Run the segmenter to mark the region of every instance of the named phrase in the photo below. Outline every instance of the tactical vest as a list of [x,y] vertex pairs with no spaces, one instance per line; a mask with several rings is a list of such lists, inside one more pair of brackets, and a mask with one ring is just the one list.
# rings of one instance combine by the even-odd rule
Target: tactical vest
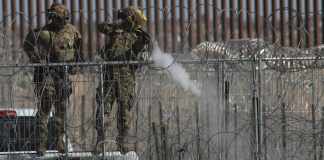
[[136,54],[137,54],[133,47],[134,47],[135,42],[137,41],[137,37],[136,33],[132,32],[128,32],[121,29],[117,29],[110,33],[109,38],[110,38],[108,43],[102,56],[105,60],[114,61],[123,61],[136,60]]
[[75,60],[76,48],[76,35],[78,34],[75,30],[72,25],[66,25],[64,28],[58,31],[45,30],[39,31],[39,45],[44,48],[44,49],[47,53],[47,61],[52,62],[71,62]]

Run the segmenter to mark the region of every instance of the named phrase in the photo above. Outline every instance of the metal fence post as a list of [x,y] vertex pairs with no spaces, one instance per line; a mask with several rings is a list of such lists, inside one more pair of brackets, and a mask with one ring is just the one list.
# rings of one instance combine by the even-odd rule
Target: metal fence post
[[321,123],[320,138],[320,142],[319,140],[320,145],[319,160],[324,160],[323,154],[324,146],[324,106],[322,106],[321,109],[321,118],[320,123]]
[[313,160],[317,160],[317,139],[316,124],[316,118],[315,111],[316,113],[315,109],[316,109],[314,104],[312,104],[311,106],[311,110],[312,126],[312,131],[313,147]]
[[256,58],[258,57],[253,57],[252,61],[250,61],[252,68],[252,110],[251,115],[252,135],[251,133],[252,141],[252,146],[251,155],[254,160],[260,160],[261,158],[261,119],[260,106],[258,90],[260,90],[260,88],[257,88],[257,81],[260,77],[257,74],[259,73],[256,71],[259,66],[259,65],[255,63],[260,63],[260,61]]
[[[257,77],[258,87],[258,95],[257,108],[258,124],[257,122],[258,128],[258,143],[259,149],[258,153],[258,157],[260,160],[262,156],[263,142],[263,138],[264,116],[263,101],[262,96],[262,75],[261,70],[262,66],[261,65],[262,61],[261,58],[256,58],[258,59],[257,63],[258,67]],[[263,48],[258,48],[261,49]]]
[[163,33],[164,31],[163,38],[163,48],[164,52],[169,52],[169,42],[173,42],[171,41],[169,41],[169,32],[171,32],[167,29],[169,29],[169,18],[168,20],[169,13],[169,9],[168,11],[169,7],[168,0],[163,0],[162,2],[163,8],[162,12],[163,18]]
[[243,8],[244,4],[243,6],[243,1],[241,0],[237,0],[238,2],[237,1],[238,5],[238,17],[239,21],[238,22],[239,38],[243,38],[245,37],[244,28],[244,21]]
[[[100,130],[104,133],[101,133],[103,137],[102,137],[104,141],[105,139],[104,124],[104,120],[105,116],[104,115],[104,105],[103,103],[104,88],[103,84],[104,86],[104,75],[103,77],[104,72],[103,68],[103,64],[101,64],[100,67],[100,93],[101,97],[100,102],[101,100],[100,106],[97,107],[100,107],[101,112],[100,113],[100,117],[102,122],[101,124],[102,130]],[[104,159],[105,155],[105,144],[103,143],[101,147],[102,152],[102,156]]]
[[286,104],[283,102],[282,101],[281,108],[281,125],[282,141],[282,153],[281,160],[286,160],[287,156],[287,130],[286,125],[287,127],[286,114]]
[[85,149],[86,145],[86,141],[84,141],[86,138],[86,129],[84,125],[86,124],[86,120],[85,118],[86,114],[84,113],[86,113],[85,104],[86,103],[85,100],[85,95],[82,95],[81,98],[81,124],[82,124],[80,128],[80,130],[81,140],[84,142],[80,145],[82,145],[82,149]]
[[[88,17],[87,15],[88,21],[87,19],[88,26],[87,24],[88,29],[87,27],[88,36],[88,40],[87,45],[88,43],[87,49],[88,53],[87,58],[89,58],[89,60],[93,60],[92,59],[94,56],[93,50],[93,46],[95,41],[94,40],[94,35],[96,35],[92,32],[94,32],[93,25],[93,14],[97,14],[93,11],[93,1],[87,1],[89,2],[85,5],[87,5]],[[99,18],[98,16],[97,18]]]
[[162,160],[167,160],[168,158],[167,140],[166,130],[166,126],[164,122],[163,110],[162,106],[162,102],[160,101],[158,102],[159,106],[159,114],[160,128],[160,132],[161,144],[161,148],[162,152],[161,157]]
[[[180,121],[180,109],[178,105],[176,107],[176,115],[177,131],[177,142],[180,147],[181,144],[181,136]],[[178,148],[178,160],[181,160],[182,158],[181,154],[182,156],[181,148]]]
[[272,0],[271,10],[272,8],[271,13],[272,14],[271,17],[272,24],[271,22],[272,28],[271,28],[272,30],[272,42],[275,43],[277,42],[278,38],[276,30],[278,26],[277,17],[277,2],[276,0]]
[[237,104],[234,104],[233,108],[234,106],[234,160],[238,160],[238,115]]
[[157,160],[161,160],[160,155],[159,141],[158,138],[156,126],[154,122],[152,122],[151,126],[152,124],[152,130],[155,142],[156,157]]
[[229,86],[230,84],[228,80],[225,80],[224,87],[225,87],[224,90],[224,97],[225,101],[224,104],[225,102],[224,108],[225,106],[224,110],[225,118],[224,116],[225,123],[224,121],[225,129],[224,127],[225,131],[225,135],[227,135],[225,139],[225,160],[228,160],[229,154],[229,143],[227,138],[229,133],[228,134],[229,130],[229,114],[230,116],[229,109]]
[[149,107],[148,110],[148,116],[147,114],[148,118],[148,136],[147,143],[149,147],[148,152],[149,152],[148,155],[148,159],[152,159],[153,155],[152,157],[152,146],[151,142],[152,144],[151,139],[152,135],[152,131],[153,125],[151,128],[152,122],[151,117],[152,107],[151,105],[147,106]]
[[25,20],[26,22],[25,17],[26,19],[25,15],[26,17],[25,12],[25,2],[24,0],[20,0],[19,3],[20,9],[19,7],[20,12],[19,10],[20,16],[19,14],[20,20],[19,24],[20,22],[20,44],[23,44],[24,40],[25,32]]
[[210,125],[210,106],[209,102],[207,102],[206,111],[207,109],[206,115],[207,113],[206,117],[207,125],[206,123],[207,127],[207,133],[206,131],[207,135],[207,141],[208,139],[207,144],[207,160],[210,160],[211,143],[210,144],[211,137],[210,130],[211,132]]
[[228,40],[229,29],[228,26],[229,28],[228,23],[228,16],[227,11],[228,13],[228,8],[227,6],[228,0],[222,0],[221,3],[221,18],[222,22],[221,24],[222,28],[221,32],[222,30],[222,40],[224,41]]
[[[68,115],[67,117],[69,102],[69,98],[67,98],[65,102],[64,111],[65,109],[64,114],[64,127],[65,141],[64,145],[65,151],[64,159],[67,160],[68,158],[68,134],[67,119]],[[65,86],[68,82],[68,78],[69,74],[68,72],[69,66],[66,65],[62,67],[64,67],[64,84]],[[66,87],[64,88],[64,92],[68,92]],[[68,93],[64,93],[62,94],[66,94]]]
[[155,29],[154,33],[155,37],[154,37],[157,42],[160,42],[160,26],[161,28],[160,23],[160,0],[154,0],[154,15]]
[[317,160],[317,138],[316,127],[317,129],[316,124],[316,102],[317,104],[315,96],[316,92],[316,88],[315,84],[316,86],[315,77],[315,69],[312,69],[312,91],[311,96],[312,96],[311,113],[312,130],[313,147],[313,160]]
[[201,137],[200,134],[200,127],[199,123],[200,121],[199,110],[199,106],[198,102],[195,102],[195,111],[196,123],[195,121],[196,125],[196,142],[197,156],[197,160],[201,160],[202,158],[200,142]]

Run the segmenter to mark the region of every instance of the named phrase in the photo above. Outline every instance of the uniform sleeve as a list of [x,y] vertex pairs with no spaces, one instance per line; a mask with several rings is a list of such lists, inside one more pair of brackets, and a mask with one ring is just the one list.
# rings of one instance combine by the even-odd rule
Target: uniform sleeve
[[153,47],[152,40],[150,35],[148,35],[150,34],[144,31],[143,32],[143,42],[146,46],[149,52],[150,51],[154,48]]
[[98,24],[97,29],[98,31],[102,33],[107,34],[111,33],[113,30],[115,25],[110,23],[105,23],[107,22]]
[[27,35],[25,39],[23,44],[23,48],[25,52],[29,58],[32,63],[37,63],[39,62],[39,58],[36,55],[36,49],[35,51],[36,43],[37,43],[36,40],[36,31],[34,30],[32,31],[30,31]]
[[76,50],[75,56],[75,60],[76,62],[80,62],[84,61],[84,59],[81,49],[82,41],[82,37],[79,31],[77,29],[75,32],[75,46],[74,46]]
[[[75,51],[74,54],[74,62],[82,62],[83,60],[83,55],[81,49],[81,47],[82,41],[80,32],[73,26],[71,24],[72,31],[73,29],[73,33],[74,39],[73,37],[74,42],[74,46],[73,46]],[[76,66],[69,66],[68,69],[69,74],[73,75],[77,73],[78,71],[79,73],[80,68]]]
[[146,61],[149,60],[150,56],[151,56],[151,52],[153,48],[153,47],[150,35],[146,32],[142,30],[141,30],[137,33],[141,36],[138,37],[142,37],[140,39],[140,46],[139,51],[140,49],[139,55],[138,53],[137,58],[138,60],[142,60]]

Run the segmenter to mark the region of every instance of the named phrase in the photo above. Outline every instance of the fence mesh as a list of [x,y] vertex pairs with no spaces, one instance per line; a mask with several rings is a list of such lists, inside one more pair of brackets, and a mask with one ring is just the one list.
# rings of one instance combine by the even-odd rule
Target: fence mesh
[[[136,97],[134,101],[132,111],[131,140],[136,142],[134,148],[141,159],[250,159],[258,156],[263,158],[272,159],[285,158],[304,159],[313,156],[322,157],[323,144],[322,129],[322,82],[321,70],[316,68],[307,69],[297,72],[280,72],[270,69],[257,68],[262,61],[244,60],[218,60],[205,63],[198,61],[186,61],[183,65],[202,91],[198,97],[189,90],[185,90],[169,77],[167,69],[156,70],[149,67],[145,67],[136,73]],[[12,151],[33,151],[39,140],[35,117],[37,109],[37,99],[33,93],[35,84],[32,80],[33,67],[29,66],[20,67],[10,66],[2,66],[3,74],[1,78],[2,86],[1,103],[9,110],[17,110],[17,118],[5,116],[1,118],[3,130],[1,134],[1,150],[8,153]],[[78,152],[80,156],[93,150],[96,146],[95,115],[97,106],[95,98],[96,88],[100,83],[100,63],[91,65],[84,65],[81,71],[70,77],[73,91],[67,103],[66,135],[68,136],[70,154]],[[112,113],[106,124],[107,129],[104,141],[106,152],[115,150],[117,132],[116,123],[116,103],[112,108]],[[53,125],[55,109],[49,119],[49,147],[55,146],[53,139]]]
[[[120,64],[100,62],[96,61],[96,51],[104,44],[104,37],[96,31],[96,24],[105,21],[112,21],[116,18],[115,10],[133,4],[142,8],[148,17],[146,29],[159,44],[163,51],[174,53],[175,61],[162,69],[145,62],[136,72],[135,96],[132,102],[130,140],[137,155],[130,153],[126,159],[154,159],[158,160],[175,159],[179,160],[186,159],[217,159],[222,160],[235,159],[322,159],[324,144],[323,91],[322,78],[323,59],[321,46],[308,48],[323,43],[322,29],[323,2],[318,0],[313,1],[243,0],[239,1],[193,0],[181,0],[177,1],[161,0],[83,1],[85,0],[57,1],[67,5],[71,12],[71,23],[78,26],[83,38],[82,49],[84,56],[89,63],[69,64],[29,64],[28,59],[21,46],[28,30],[46,24],[45,10],[53,1],[0,0],[1,5],[0,52],[0,159],[33,159],[36,145],[40,142],[39,125],[36,121],[36,114],[39,108],[39,100],[34,92],[39,82],[33,80],[36,67],[53,68],[78,66],[75,74],[66,74],[62,84],[71,82],[72,92],[65,104],[66,114],[64,120],[65,132],[69,157],[81,157],[85,159],[99,159],[106,156],[112,159],[122,158],[116,151],[117,121],[117,103],[113,104],[110,116],[105,119],[105,139],[99,143],[104,145],[104,151],[97,142],[96,121],[96,110],[99,106],[96,99],[97,89],[103,83],[101,67],[108,65],[119,69]],[[48,121],[48,159],[57,159],[55,136],[55,115],[59,112],[52,107]],[[179,62],[189,73],[189,77],[199,90],[198,94],[192,91],[189,83],[176,81],[183,78],[177,71],[170,69]],[[63,90],[59,95],[48,98],[60,103],[60,97],[67,91]],[[123,80],[123,76],[107,82]],[[100,149],[98,154],[93,153],[93,149]],[[178,80],[171,75],[178,74]]]

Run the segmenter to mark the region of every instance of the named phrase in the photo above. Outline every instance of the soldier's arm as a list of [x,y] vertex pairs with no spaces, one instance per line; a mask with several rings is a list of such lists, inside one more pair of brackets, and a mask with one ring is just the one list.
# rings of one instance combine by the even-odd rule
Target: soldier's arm
[[36,43],[36,31],[34,30],[32,31],[30,31],[27,35],[25,39],[23,44],[23,48],[29,58],[32,63],[37,63],[39,62],[39,58],[37,57],[35,51],[36,53],[35,49]]
[[151,36],[147,32],[143,31],[143,41],[146,46],[148,51],[151,52],[153,49],[153,44]]
[[101,23],[97,25],[97,30],[102,33],[107,34],[111,33],[114,29],[116,26],[116,24],[115,24],[104,22],[105,23]]
[[144,30],[140,29],[138,33],[140,35],[141,39],[140,38],[141,42],[141,50],[139,54],[140,55],[137,55],[138,58],[136,59],[140,60],[144,60],[144,61],[148,60],[151,55],[151,53],[153,49],[153,45],[151,37],[149,34],[150,33],[145,32]]
[[76,51],[75,56],[75,61],[78,62],[83,62],[84,60],[84,59],[81,48],[82,41],[82,37],[80,33],[77,31],[76,30],[75,41],[75,46],[74,46]]
[[[74,57],[74,62],[83,62],[85,61],[83,55],[81,48],[82,40],[82,39],[81,35],[79,31],[75,29],[74,42],[75,40],[74,45],[75,52]],[[70,66],[69,69],[69,73],[73,75],[79,72],[82,72],[82,67],[78,66]]]

